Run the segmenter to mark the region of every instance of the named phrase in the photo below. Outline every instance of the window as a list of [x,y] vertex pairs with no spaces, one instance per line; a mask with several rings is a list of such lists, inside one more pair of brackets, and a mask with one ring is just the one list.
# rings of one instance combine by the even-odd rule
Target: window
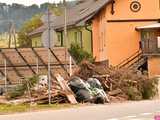
[[62,47],[63,45],[63,36],[62,32],[57,32],[57,40],[55,42],[55,47]]
[[74,37],[75,41],[76,44],[80,45],[81,49],[83,47],[82,36],[82,31],[78,31],[74,33]]
[[74,36],[75,43],[78,43],[78,33],[76,32],[75,31]]

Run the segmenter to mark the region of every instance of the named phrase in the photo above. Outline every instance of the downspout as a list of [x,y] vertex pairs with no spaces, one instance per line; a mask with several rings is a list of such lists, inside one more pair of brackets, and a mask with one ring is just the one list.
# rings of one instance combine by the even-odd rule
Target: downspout
[[88,26],[92,25],[90,24],[85,24],[85,29],[91,33],[91,52],[93,55],[93,34],[92,29],[89,29]]

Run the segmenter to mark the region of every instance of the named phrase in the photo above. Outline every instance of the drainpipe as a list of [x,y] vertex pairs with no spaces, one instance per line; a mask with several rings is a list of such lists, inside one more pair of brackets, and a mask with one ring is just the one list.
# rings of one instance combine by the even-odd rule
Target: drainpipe
[[85,29],[91,33],[91,51],[93,55],[93,35],[92,37],[93,34],[92,29],[90,29],[87,27],[91,25],[89,24],[85,24]]

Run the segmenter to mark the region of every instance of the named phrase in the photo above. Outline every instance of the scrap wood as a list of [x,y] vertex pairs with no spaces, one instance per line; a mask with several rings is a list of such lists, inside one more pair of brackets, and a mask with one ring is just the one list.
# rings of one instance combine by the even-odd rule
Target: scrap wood
[[107,89],[106,88],[110,90],[111,92],[112,90],[112,85],[113,87],[112,83],[112,79],[111,79],[109,74],[104,74],[100,75],[93,75],[93,77],[98,79],[101,83],[103,87],[103,88]]
[[[36,98],[26,99],[22,99],[11,101],[9,102],[12,103],[17,104],[28,103],[35,102],[39,102],[43,103],[44,102],[48,102],[48,94],[42,96],[40,96]],[[62,98],[64,101],[65,97],[63,94],[59,93],[55,93],[53,94],[52,92],[51,96],[52,98],[52,102],[56,103],[55,102],[55,98],[57,101],[58,102],[62,101]],[[60,96],[61,94],[61,98],[56,96]]]
[[67,84],[66,82],[61,75],[57,74],[55,76],[63,91],[65,91],[65,95],[66,95],[68,99],[71,104],[77,104],[77,102],[75,98],[74,94]]
[[115,96],[123,92],[122,91],[121,89],[116,89],[118,90],[114,90],[107,93],[111,96]]
[[111,75],[105,74],[101,75],[93,75],[93,77],[100,78],[107,78]]

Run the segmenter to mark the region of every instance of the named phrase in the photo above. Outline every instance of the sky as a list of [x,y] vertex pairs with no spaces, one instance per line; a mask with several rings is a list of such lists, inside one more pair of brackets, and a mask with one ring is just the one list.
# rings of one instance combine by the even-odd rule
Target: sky
[[[59,2],[64,0],[0,0],[1,3],[5,3],[9,4],[16,3],[23,4],[27,6],[34,4],[40,5],[41,4],[45,2],[49,2],[48,1],[53,3],[54,2],[58,3]],[[73,1],[71,0],[65,0],[68,1]]]

